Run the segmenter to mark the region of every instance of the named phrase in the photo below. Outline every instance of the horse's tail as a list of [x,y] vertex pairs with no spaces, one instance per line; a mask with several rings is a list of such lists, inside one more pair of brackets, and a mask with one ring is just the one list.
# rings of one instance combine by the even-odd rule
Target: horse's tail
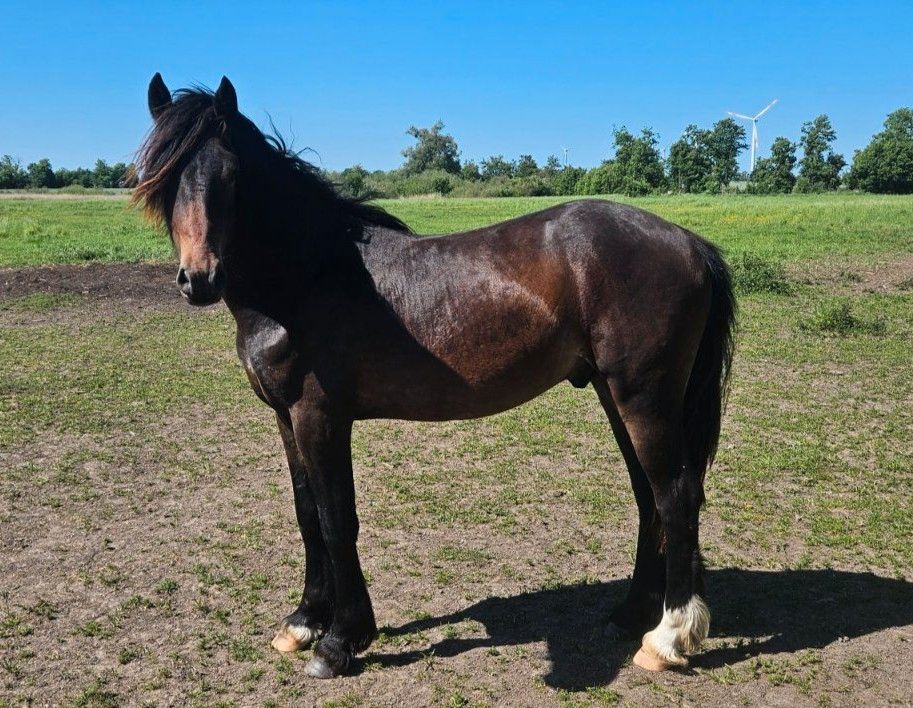
[[684,424],[685,440],[690,462],[703,478],[713,461],[718,445],[722,415],[728,390],[729,375],[734,348],[736,305],[729,270],[718,249],[704,239],[698,239],[698,248],[704,261],[711,288],[711,301],[708,316],[687,387],[684,400]]

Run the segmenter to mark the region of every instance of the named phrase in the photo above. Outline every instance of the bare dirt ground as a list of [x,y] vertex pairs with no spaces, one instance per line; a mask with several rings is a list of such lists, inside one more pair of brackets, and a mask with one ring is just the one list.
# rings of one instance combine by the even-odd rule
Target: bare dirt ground
[[[860,561],[801,563],[782,545],[741,547],[713,499],[704,516],[703,538],[708,551],[708,599],[715,618],[705,650],[687,671],[650,674],[629,664],[637,643],[611,641],[603,633],[607,611],[623,597],[632,563],[636,516],[623,465],[590,391],[568,400],[585,423],[568,439],[536,433],[536,420],[566,416],[565,399],[549,398],[524,412],[517,425],[502,418],[438,425],[375,421],[358,426],[354,445],[362,530],[360,548],[382,636],[355,665],[353,676],[317,683],[302,674],[309,652],[287,658],[268,646],[278,621],[298,603],[303,567],[284,458],[268,411],[239,389],[237,404],[199,398],[185,401],[164,415],[154,414],[142,394],[115,427],[78,433],[50,426],[26,441],[0,445],[0,705],[556,705],[913,705],[913,589],[909,573],[865,572]],[[185,326],[225,328],[225,361],[230,355],[230,327],[220,306],[190,314],[175,292],[172,265],[106,265],[0,270],[0,333],[34,327],[76,340],[88,322],[104,321],[116,329],[149,313],[175,314]],[[58,306],[2,307],[40,294],[63,298]],[[725,469],[707,479],[709,487],[727,485]],[[181,364],[203,373],[207,365],[188,359]],[[0,409],[5,416],[16,416],[15,402]],[[0,398],[17,396],[0,381]],[[594,498],[579,490],[605,489]],[[720,567],[736,556],[740,567]]]
[[175,298],[176,291],[173,285],[176,267],[170,264],[124,263],[93,263],[84,265],[62,265],[28,268],[0,268],[0,299],[6,300],[23,297],[37,293],[60,294],[70,294],[108,301],[100,304],[125,303],[155,304],[172,308],[180,306],[180,300]]
[[861,266],[857,264],[850,266],[844,261],[815,261],[792,267],[797,279],[808,284],[828,286],[832,289],[842,293],[881,293],[902,290],[913,291],[913,254],[893,254],[889,257],[875,258],[871,262]]

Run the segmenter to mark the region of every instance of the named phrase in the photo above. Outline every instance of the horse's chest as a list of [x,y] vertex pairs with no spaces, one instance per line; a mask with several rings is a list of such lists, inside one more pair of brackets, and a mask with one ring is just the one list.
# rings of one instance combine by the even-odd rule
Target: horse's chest
[[292,345],[287,330],[277,323],[271,322],[238,338],[238,353],[252,388],[260,398],[273,407],[287,407],[297,400],[301,393],[299,370],[299,357]]

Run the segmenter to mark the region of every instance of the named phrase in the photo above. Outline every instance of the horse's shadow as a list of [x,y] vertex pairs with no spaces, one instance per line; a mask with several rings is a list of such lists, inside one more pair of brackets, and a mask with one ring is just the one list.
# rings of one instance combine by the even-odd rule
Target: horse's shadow
[[[793,652],[804,649],[821,648],[844,637],[852,638],[888,628],[913,624],[913,583],[861,573],[828,570],[770,571],[723,569],[706,573],[708,598],[713,613],[712,636],[745,638],[739,645],[712,649],[692,659],[692,667],[717,668],[763,653]],[[451,657],[478,647],[504,647],[546,641],[552,671],[544,677],[547,685],[574,691],[611,682],[638,645],[633,642],[620,642],[605,636],[607,611],[625,595],[627,580],[603,583],[566,586],[503,598],[490,598],[450,615],[418,620],[385,631],[389,635],[404,635],[471,619],[484,625],[488,638],[445,638],[425,650],[393,654],[372,654],[369,660],[387,666],[410,664],[432,653],[436,657]]]

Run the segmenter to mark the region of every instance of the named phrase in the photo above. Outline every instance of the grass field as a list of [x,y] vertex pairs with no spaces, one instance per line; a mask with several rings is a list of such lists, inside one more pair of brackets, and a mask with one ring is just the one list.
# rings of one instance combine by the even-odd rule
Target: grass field
[[[871,258],[885,252],[913,252],[913,198],[879,195],[829,194],[781,197],[731,196],[686,196],[612,199],[635,204],[715,240],[731,253],[750,251],[772,258],[792,260],[846,256]],[[22,199],[0,199],[0,267],[95,261],[163,260],[171,257],[170,243],[122,199],[93,199],[90,194],[84,200]],[[405,221],[418,233],[436,234],[473,228],[520,215],[558,203],[562,198],[545,197],[505,199],[409,199],[378,202]]]
[[[709,475],[702,533],[714,621],[706,650],[686,673],[647,674],[629,665],[635,644],[611,642],[600,633],[606,612],[622,596],[631,565],[637,518],[626,472],[594,393],[563,385],[524,407],[485,420],[435,424],[368,422],[356,426],[354,449],[362,529],[360,547],[382,634],[349,677],[325,684],[304,679],[302,657],[279,656],[268,647],[276,623],[297,603],[302,567],[288,476],[272,418],[250,391],[233,351],[233,321],[222,307],[190,311],[172,294],[171,265],[160,269],[161,288],[126,300],[132,282],[118,270],[120,289],[95,296],[91,280],[106,277],[104,267],[67,271],[66,285],[54,285],[57,270],[21,269],[39,264],[170,259],[170,244],[118,201],[0,200],[0,317],[0,531],[4,571],[0,579],[0,703],[257,705],[729,705],[740,704],[833,705],[909,703],[913,694],[913,415],[913,198],[828,195],[815,197],[674,197],[632,201],[720,242],[732,259],[740,286],[741,327],[731,396],[717,463]],[[419,232],[436,233],[479,226],[553,203],[551,199],[429,200],[384,203]]]

